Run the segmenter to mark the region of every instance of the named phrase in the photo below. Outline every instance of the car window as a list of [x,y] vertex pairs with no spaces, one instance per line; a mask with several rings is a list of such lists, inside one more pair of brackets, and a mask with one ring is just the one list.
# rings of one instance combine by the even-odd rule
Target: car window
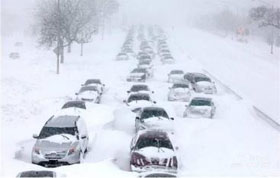
[[65,134],[76,135],[77,131],[77,128],[75,127],[64,127],[66,128],[60,127],[43,127],[43,128],[40,133],[39,136],[40,139],[43,139],[54,135]]
[[141,119],[144,119],[154,117],[162,117],[169,118],[166,112],[162,109],[157,109],[153,110],[144,110],[141,115]]
[[211,101],[207,100],[192,100],[190,104],[192,106],[211,106]]
[[131,91],[135,92],[142,91],[148,91],[148,87],[144,85],[143,86],[139,85],[135,86],[132,86]]
[[211,80],[209,78],[205,77],[195,77],[194,80],[195,82],[206,81],[211,82]]
[[20,175],[20,177],[54,177],[55,175],[55,173],[51,171],[29,171],[25,172],[22,172]]
[[171,149],[173,149],[173,147],[170,141],[167,137],[154,137],[150,136],[152,137],[140,137],[137,142],[136,147],[138,149],[139,149],[147,147],[156,147],[160,148],[161,147]]
[[150,100],[150,99],[149,95],[130,95],[129,100],[128,98],[128,102],[136,101],[141,100],[151,101]]
[[84,109],[86,109],[85,103],[83,102],[68,102],[64,104],[62,108],[63,109],[74,107]]

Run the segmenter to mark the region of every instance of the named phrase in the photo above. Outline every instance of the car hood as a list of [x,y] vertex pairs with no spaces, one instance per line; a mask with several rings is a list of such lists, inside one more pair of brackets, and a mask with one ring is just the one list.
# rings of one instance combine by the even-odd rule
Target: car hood
[[144,156],[148,159],[153,159],[151,158],[159,159],[174,158],[172,157],[176,155],[175,154],[174,150],[162,147],[158,148],[159,147],[151,147],[153,146],[142,148],[136,151],[134,151]]
[[67,134],[63,134],[61,135],[55,135],[48,137],[44,139],[38,139],[35,145],[35,147],[39,148],[40,150],[43,154],[51,152],[58,152],[67,150],[73,145],[78,142],[74,135]]
[[91,99],[95,99],[98,95],[98,92],[96,91],[85,91],[81,93],[80,92],[78,96],[81,98]]
[[173,92],[174,94],[178,94],[176,93],[181,94],[185,94],[189,93],[190,90],[187,88],[174,88],[176,89],[172,89],[171,92]]
[[199,81],[201,82],[196,82],[196,85],[203,87],[212,87],[215,85],[211,82],[207,81]]

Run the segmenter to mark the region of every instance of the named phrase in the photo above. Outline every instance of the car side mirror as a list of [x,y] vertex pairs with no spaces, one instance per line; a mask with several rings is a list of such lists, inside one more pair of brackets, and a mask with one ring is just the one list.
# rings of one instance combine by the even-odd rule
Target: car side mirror
[[172,117],[169,119],[174,120],[174,118]]
[[134,150],[135,146],[133,146],[129,149],[131,150]]
[[126,100],[123,100],[123,103],[126,103]]
[[152,93],[155,93],[153,90]]
[[36,139],[40,138],[39,137],[39,135],[37,134],[33,134],[33,138]]
[[175,150],[179,150],[179,147],[177,146],[176,145]]
[[76,95],[78,95],[77,91],[75,94]]
[[88,137],[86,135],[82,135],[81,138],[82,139],[86,139]]
[[130,91],[127,91],[127,93],[130,93]]
[[140,120],[140,117],[136,117],[136,120]]
[[158,102],[154,101],[152,102],[155,104]]
[[101,84],[104,86],[105,88],[105,84]]
[[81,84],[82,87],[86,85],[82,84]]

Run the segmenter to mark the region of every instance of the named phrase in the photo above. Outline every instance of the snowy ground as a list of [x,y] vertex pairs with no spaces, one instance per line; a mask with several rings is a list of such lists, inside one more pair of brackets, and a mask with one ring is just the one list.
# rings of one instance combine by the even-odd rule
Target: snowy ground
[[[236,75],[237,72],[224,67],[228,65],[238,68],[244,62],[239,59],[237,64],[233,62],[233,54],[243,54],[249,61],[258,56],[266,55],[259,50],[255,53],[236,44],[227,43],[218,37],[206,34],[200,31],[194,30],[172,32],[168,30],[169,44],[176,61],[176,65],[162,65],[157,58],[154,63],[155,69],[155,76],[147,82],[151,89],[155,91],[153,98],[160,106],[164,106],[171,116],[175,117],[176,142],[179,146],[180,164],[179,176],[230,175],[254,176],[269,175],[279,175],[280,171],[280,148],[279,133],[256,116],[251,107],[251,95],[255,95],[254,91],[248,93],[240,89],[244,88],[251,91],[249,87],[260,86],[259,81],[267,81],[274,77],[278,82],[277,73],[272,65],[263,66],[261,62],[259,64],[260,72],[247,67],[250,63],[246,60],[240,71],[243,72],[247,70],[249,78],[253,78],[249,83],[239,79],[244,75]],[[127,75],[136,65],[136,60],[124,61],[114,61],[116,55],[119,51],[127,33],[115,29],[113,34],[108,34],[103,41],[97,36],[93,43],[86,45],[84,58],[79,56],[78,47],[74,47],[75,53],[67,54],[65,63],[62,67],[60,76],[55,75],[55,56],[51,52],[35,49],[33,43],[24,42],[24,46],[19,49],[22,58],[14,60],[9,59],[8,55],[15,41],[10,39],[4,39],[6,46],[3,46],[2,75],[1,81],[2,91],[1,113],[2,118],[1,139],[1,163],[2,167],[1,176],[15,176],[18,172],[33,169],[46,169],[30,163],[31,151],[34,141],[31,134],[39,132],[46,120],[60,108],[64,102],[73,97],[75,92],[80,88],[80,84],[89,78],[101,78],[106,85],[106,91],[101,100],[101,104],[93,106],[90,117],[85,118],[87,123],[90,139],[90,149],[82,164],[62,167],[51,169],[69,177],[73,176],[86,177],[137,177],[137,174],[129,171],[129,145],[134,133],[134,114],[130,112],[122,102],[126,97],[126,92],[131,84],[126,82]],[[179,102],[167,102],[167,95],[168,91],[167,74],[170,70],[177,68],[182,69],[186,72],[208,70],[223,81],[228,81],[230,86],[234,86],[250,99],[250,100],[238,100],[221,86],[218,86],[218,95],[213,97],[218,109],[213,120],[201,119],[190,119],[182,118],[185,103]],[[265,88],[268,100],[274,99],[277,85],[269,87],[260,87],[258,92]],[[215,41],[214,45],[202,46],[204,41]],[[254,79],[253,73],[260,74],[263,78]],[[261,106],[268,106],[265,99],[264,102],[256,102]],[[219,57],[214,51],[224,51]],[[260,73],[266,69],[268,74]],[[216,64],[207,61],[216,60]],[[271,112],[276,109],[271,107]],[[207,40],[200,37],[204,36]],[[224,57],[225,61],[221,62]]]

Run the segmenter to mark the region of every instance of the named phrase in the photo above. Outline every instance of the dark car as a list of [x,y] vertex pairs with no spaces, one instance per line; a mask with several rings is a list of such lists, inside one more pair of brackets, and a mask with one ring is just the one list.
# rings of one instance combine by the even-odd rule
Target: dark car
[[138,132],[134,138],[132,139],[130,148],[131,150],[131,155],[130,162],[131,170],[136,172],[157,171],[162,170],[168,172],[176,172],[178,167],[178,162],[174,148],[172,143],[167,133],[163,131],[155,130],[151,130],[147,131],[142,131]]
[[27,171],[21,172],[16,176],[19,178],[35,177],[48,177],[53,178],[51,177],[56,177],[56,173],[52,171],[47,171],[43,170],[45,171]]

